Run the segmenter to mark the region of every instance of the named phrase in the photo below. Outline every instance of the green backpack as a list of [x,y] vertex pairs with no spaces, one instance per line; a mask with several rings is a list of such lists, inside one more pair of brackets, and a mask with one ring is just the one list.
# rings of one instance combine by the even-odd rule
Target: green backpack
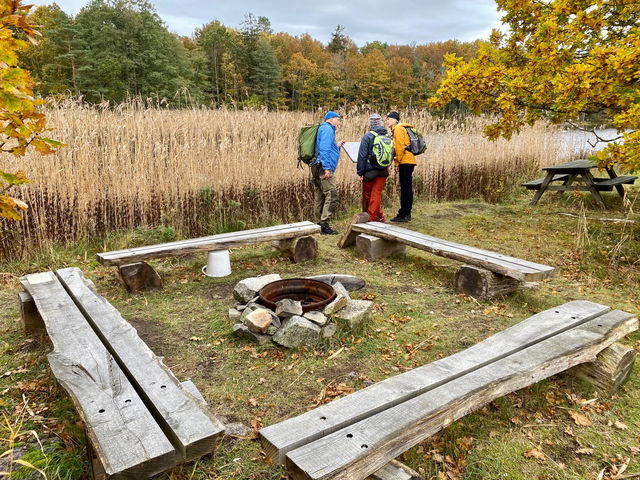
[[307,125],[301,128],[298,137],[298,166],[299,168],[301,163],[309,165],[315,160],[316,156],[315,148],[319,124],[315,125]]
[[385,169],[390,166],[393,161],[394,155],[394,150],[393,139],[386,135],[377,134],[375,131],[371,131],[374,137],[372,150],[373,154],[370,158],[370,163],[374,168],[381,169]]

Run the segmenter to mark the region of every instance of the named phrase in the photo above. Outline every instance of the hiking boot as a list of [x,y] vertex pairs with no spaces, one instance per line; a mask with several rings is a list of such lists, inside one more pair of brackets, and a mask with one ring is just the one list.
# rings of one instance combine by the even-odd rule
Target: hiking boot
[[334,235],[338,234],[338,232],[330,227],[329,223],[325,221],[326,222],[320,222],[319,224],[321,227],[321,234],[326,235]]
[[409,217],[394,216],[396,217],[391,218],[390,221],[395,223],[404,222],[409,222],[411,219],[410,215]]

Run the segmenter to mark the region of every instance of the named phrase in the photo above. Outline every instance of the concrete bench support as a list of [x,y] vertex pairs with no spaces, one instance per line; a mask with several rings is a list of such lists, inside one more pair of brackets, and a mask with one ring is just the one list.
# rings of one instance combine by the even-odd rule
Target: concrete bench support
[[406,245],[396,242],[365,234],[361,234],[356,237],[356,252],[358,256],[367,260],[371,261],[397,254],[402,255],[406,253]]

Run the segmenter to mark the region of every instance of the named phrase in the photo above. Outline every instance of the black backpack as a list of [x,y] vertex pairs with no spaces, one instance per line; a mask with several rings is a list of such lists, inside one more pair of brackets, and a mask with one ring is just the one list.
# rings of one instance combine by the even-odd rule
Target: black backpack
[[410,143],[405,149],[414,155],[419,155],[425,152],[426,148],[426,143],[424,139],[422,134],[413,127],[405,127],[407,131],[410,141]]

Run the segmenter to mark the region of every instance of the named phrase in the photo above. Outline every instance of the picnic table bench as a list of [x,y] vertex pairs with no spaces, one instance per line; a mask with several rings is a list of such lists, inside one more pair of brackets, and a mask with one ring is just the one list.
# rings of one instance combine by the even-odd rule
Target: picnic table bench
[[[601,356],[627,334],[638,328],[638,319],[632,314],[587,301],[573,301],[537,314],[465,350],[379,382],[302,414],[259,430],[263,450],[269,458],[285,466],[293,480],[363,480],[401,454],[460,418],[503,396],[581,364],[596,366]],[[627,357],[620,367],[610,369],[612,382],[620,383],[620,376],[628,376],[631,369],[628,354],[635,358],[635,350],[623,346]]]
[[204,252],[229,249],[229,248],[266,242],[276,242],[281,251],[289,256],[294,262],[298,263],[315,258],[317,254],[317,241],[312,235],[320,233],[320,225],[307,221],[301,222],[220,234],[204,237],[100,253],[96,255],[97,261],[106,266],[116,266],[121,279],[130,290],[143,290],[147,288],[161,286],[161,281],[159,276],[152,267],[147,264],[144,260],[181,256]]
[[537,282],[553,275],[555,271],[554,267],[532,262],[490,251],[445,240],[393,225],[378,222],[352,223],[340,245],[344,247],[355,244],[359,256],[372,260],[404,251],[406,245],[440,256],[460,261],[465,263],[455,274],[454,283],[458,291],[471,295],[477,298],[486,299],[510,293],[525,283]]
[[53,345],[53,351],[47,355],[54,376],[70,396],[84,424],[95,478],[128,479],[144,479],[179,464],[213,452],[224,431],[224,427],[207,409],[205,404],[191,391],[192,385],[182,384],[142,340],[134,329],[107,300],[100,296],[77,267],[28,275],[20,279],[25,291],[19,296],[25,325],[31,333],[38,327],[45,328]]
[[[600,208],[607,209],[600,193],[602,191],[611,191],[615,188],[620,196],[624,197],[624,184],[634,184],[637,177],[633,176],[618,176],[612,167],[606,167],[605,170],[609,176],[602,178],[594,178],[590,171],[598,166],[590,160],[582,159],[558,165],[545,167],[541,169],[547,173],[544,177],[520,184],[525,188],[537,191],[529,204],[535,205],[546,191],[557,191],[561,193],[567,191],[589,191]],[[562,182],[558,186],[555,182]]]

